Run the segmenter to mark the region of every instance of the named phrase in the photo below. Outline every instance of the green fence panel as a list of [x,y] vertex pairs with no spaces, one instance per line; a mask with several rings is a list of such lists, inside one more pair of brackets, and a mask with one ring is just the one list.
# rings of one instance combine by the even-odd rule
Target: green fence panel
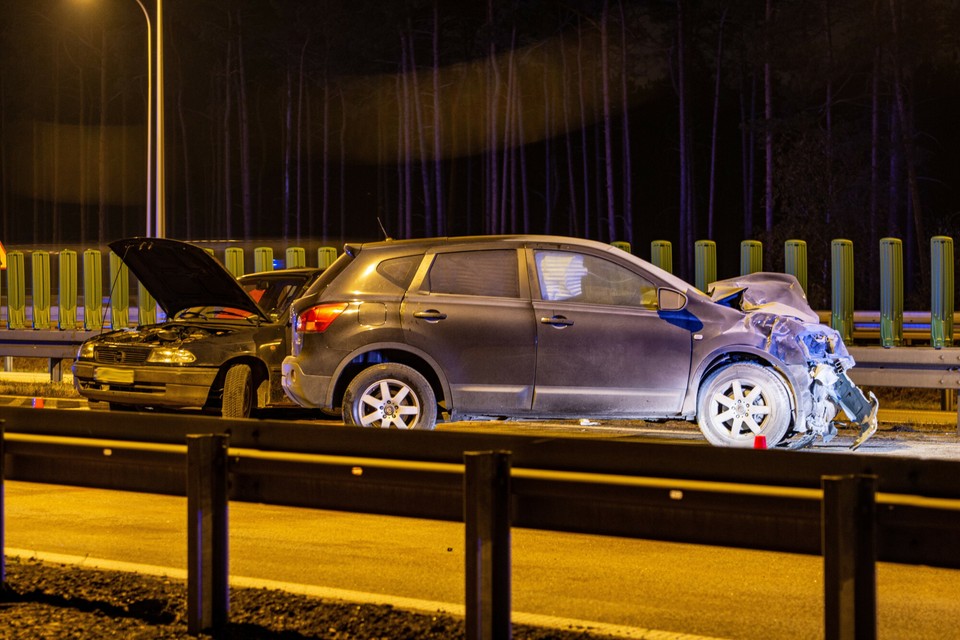
[[62,330],[73,330],[78,328],[77,304],[78,300],[78,274],[77,255],[75,251],[69,250],[63,250],[59,253],[58,260],[59,273],[58,278],[58,327]]
[[831,326],[840,333],[843,340],[848,343],[852,341],[854,306],[854,287],[853,242],[843,239],[834,239],[831,244],[832,268],[832,301]]
[[794,276],[798,281],[805,293],[807,292],[808,276],[807,247],[806,242],[802,240],[792,239],[785,242],[784,251],[784,272]]
[[269,247],[259,247],[254,249],[254,256],[255,272],[273,271],[273,249]]
[[327,247],[318,247],[318,266],[321,268],[328,268],[337,258],[337,252],[336,248],[327,246]]
[[50,257],[49,253],[41,251],[34,251],[31,256],[32,268],[32,320],[33,328],[43,330],[51,328],[51,280]]
[[881,346],[886,347],[901,346],[903,342],[903,256],[901,240],[896,238],[881,238],[880,243],[880,306],[880,332]]
[[85,329],[90,330],[99,330],[103,326],[102,303],[102,260],[100,251],[88,249],[84,251],[83,258],[84,292],[84,316],[83,320]]
[[611,245],[624,251],[628,253],[632,253],[632,248],[630,243],[622,241],[615,241],[610,243]]
[[225,268],[235,277],[239,277],[245,274],[244,259],[244,254],[243,249],[236,247],[232,247],[225,250]]
[[130,327],[129,312],[129,270],[116,253],[110,253],[110,278],[111,288],[110,292],[111,326],[114,329]]
[[662,240],[656,240],[651,242],[651,262],[666,271],[671,273],[673,272],[672,247],[670,241]]
[[695,286],[701,291],[706,292],[709,285],[717,280],[716,247],[716,242],[709,240],[700,240],[695,242]]
[[952,238],[947,236],[936,236],[931,239],[931,346],[938,348],[953,346],[954,279],[954,254]]
[[740,275],[747,275],[753,273],[763,271],[763,257],[762,242],[754,240],[746,240],[741,242],[740,271]]
[[7,257],[8,305],[8,328],[13,329],[21,329],[26,328],[25,272],[24,255],[22,251],[11,251]]
[[138,282],[138,325],[156,324],[157,320],[157,305],[154,298],[140,282]]
[[285,252],[286,258],[286,268],[301,268],[306,266],[305,249],[301,247],[288,247]]

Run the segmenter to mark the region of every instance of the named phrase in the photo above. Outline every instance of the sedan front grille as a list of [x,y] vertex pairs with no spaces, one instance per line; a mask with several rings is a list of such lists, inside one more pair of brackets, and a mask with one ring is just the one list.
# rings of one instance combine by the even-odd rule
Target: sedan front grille
[[97,347],[94,351],[94,358],[96,362],[106,364],[143,364],[147,359],[151,351],[151,348],[133,347]]

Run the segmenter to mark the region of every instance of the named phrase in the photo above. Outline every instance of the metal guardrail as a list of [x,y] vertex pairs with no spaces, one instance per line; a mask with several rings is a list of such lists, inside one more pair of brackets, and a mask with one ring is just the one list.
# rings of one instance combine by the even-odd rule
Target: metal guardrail
[[[869,628],[876,621],[875,560],[960,568],[960,548],[954,542],[960,522],[960,463],[954,461],[725,449],[686,444],[644,443],[441,432],[396,432],[273,421],[238,420],[142,413],[112,413],[109,422],[92,413],[0,407],[6,430],[5,478],[182,495],[190,475],[202,475],[200,467],[187,472],[190,434],[211,434],[229,444],[206,446],[208,458],[222,448],[224,473],[229,473],[229,499],[298,506],[468,522],[468,535],[484,536],[485,548],[501,555],[511,526],[824,555],[827,637],[847,637],[830,629]],[[509,560],[499,556],[469,557],[468,576],[485,571],[483,584],[501,586],[473,594],[476,601],[467,603],[467,624],[487,628],[510,618],[501,591],[509,586]],[[211,538],[207,568],[227,565],[218,554],[226,552]],[[469,479],[469,455],[487,451],[476,477]],[[206,499],[228,485],[214,478]],[[206,621],[219,620],[220,612],[195,613]],[[189,570],[198,570],[203,559],[193,558]]]

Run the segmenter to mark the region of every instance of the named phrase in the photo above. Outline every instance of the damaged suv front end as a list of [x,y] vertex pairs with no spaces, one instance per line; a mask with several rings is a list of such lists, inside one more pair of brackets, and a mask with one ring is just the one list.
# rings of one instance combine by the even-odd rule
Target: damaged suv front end
[[794,421],[785,444],[792,449],[808,446],[818,437],[827,443],[836,436],[840,410],[847,418],[848,424],[859,430],[851,449],[857,449],[876,432],[879,403],[873,393],[866,394],[852,382],[846,371],[856,365],[838,331],[820,323],[817,315],[810,307],[796,279],[786,274],[758,273],[713,283],[710,294],[717,303],[739,309],[746,314],[739,329],[758,338],[756,346],[769,354],[787,369],[787,374],[794,382]]

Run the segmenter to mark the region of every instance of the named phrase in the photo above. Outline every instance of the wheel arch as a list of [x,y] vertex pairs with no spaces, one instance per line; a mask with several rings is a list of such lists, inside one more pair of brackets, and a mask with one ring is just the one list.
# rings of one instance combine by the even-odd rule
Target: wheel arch
[[251,370],[251,379],[253,391],[253,397],[255,404],[254,408],[260,408],[257,390],[262,381],[269,380],[269,370],[266,364],[260,359],[251,355],[242,355],[229,359],[222,363],[208,393],[207,407],[218,407],[222,406],[223,393],[227,371],[233,366],[243,364],[248,365]]
[[371,366],[384,363],[398,363],[411,367],[425,377],[433,390],[437,403],[447,411],[450,395],[449,385],[439,366],[434,359],[424,352],[401,343],[383,343],[374,345],[369,345],[350,353],[341,363],[333,375],[330,391],[331,400],[330,405],[334,407],[341,406],[346,389],[352,379],[361,371]]
[[717,370],[739,362],[753,362],[773,370],[783,380],[790,404],[792,423],[796,425],[799,419],[799,407],[798,388],[801,383],[797,380],[788,367],[765,351],[748,347],[733,349],[727,347],[712,353],[707,357],[703,359],[691,378],[691,382],[684,403],[684,410],[696,416],[699,397],[704,381]]

